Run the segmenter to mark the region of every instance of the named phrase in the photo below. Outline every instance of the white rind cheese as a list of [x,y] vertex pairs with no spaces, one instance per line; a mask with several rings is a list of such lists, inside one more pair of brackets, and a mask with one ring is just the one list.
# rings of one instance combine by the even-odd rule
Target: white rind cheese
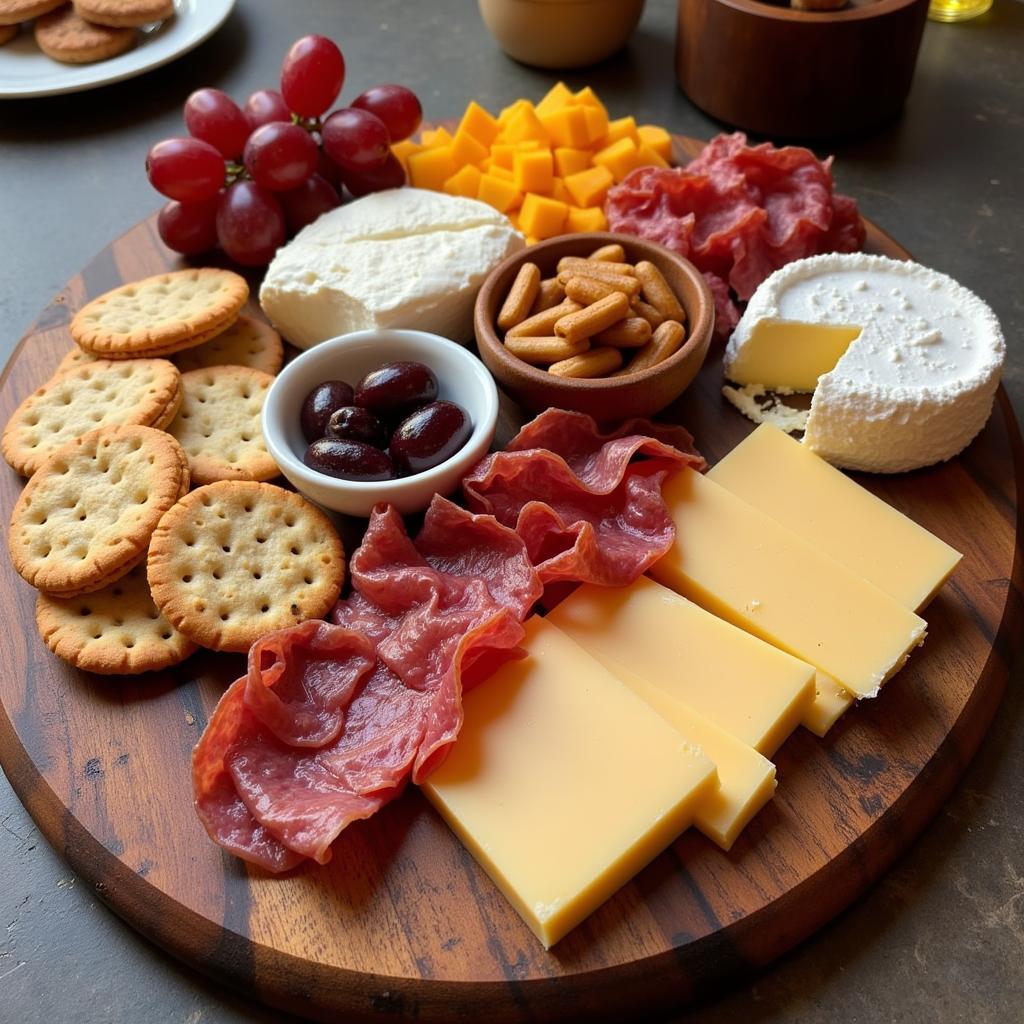
[[724,360],[725,376],[741,385],[765,384],[748,378],[750,367],[766,364],[757,329],[771,328],[778,340],[785,325],[832,327],[830,334],[822,333],[823,348],[835,343],[837,326],[860,328],[832,368],[817,378],[803,443],[837,467],[874,472],[902,472],[947,460],[962,450],[980,431],[989,417],[1005,356],[1005,345],[998,321],[987,303],[949,277],[914,263],[863,254],[828,254],[797,261],[777,270],[757,289],[728,343]]
[[482,202],[419,189],[403,188],[372,194],[324,214],[278,251],[269,267],[260,294],[261,307],[285,338],[302,349],[334,336],[364,329],[409,328],[429,331],[463,343],[471,339],[474,298],[485,277],[502,259],[525,246],[525,240],[506,217]]

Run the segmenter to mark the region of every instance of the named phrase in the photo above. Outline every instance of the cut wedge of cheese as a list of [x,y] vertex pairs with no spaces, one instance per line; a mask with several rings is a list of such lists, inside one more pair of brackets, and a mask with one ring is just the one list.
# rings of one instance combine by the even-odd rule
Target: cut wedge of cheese
[[925,639],[926,623],[899,602],[711,480],[687,468],[671,477],[663,493],[678,530],[673,549],[650,570],[654,578],[708,609],[833,677],[854,697],[872,697],[904,663],[912,650]]
[[814,668],[738,628],[652,580],[642,577],[628,587],[581,586],[551,612],[547,618],[618,675],[625,668],[673,698],[685,702],[704,718],[769,757],[801,721],[814,698]]
[[625,883],[692,823],[697,805],[718,787],[716,769],[707,756],[564,633],[537,616],[526,622],[526,659],[508,664],[465,696],[465,719],[457,744],[421,788],[545,946],[549,948]]
[[798,442],[772,426],[761,425],[708,472],[708,477],[751,505],[761,510],[811,544],[885,591],[908,608],[919,611],[932,599],[962,557],[958,552],[814,454]]
[[725,395],[752,418],[758,418],[754,398],[759,389],[814,392],[802,443],[836,466],[874,472],[901,472],[949,459],[963,449],[981,429],[989,416],[1005,355],[1005,344],[996,316],[981,299],[949,277],[914,263],[858,253],[820,255],[790,263],[771,275],[756,289],[728,344],[724,360],[725,377],[744,388],[725,388]]

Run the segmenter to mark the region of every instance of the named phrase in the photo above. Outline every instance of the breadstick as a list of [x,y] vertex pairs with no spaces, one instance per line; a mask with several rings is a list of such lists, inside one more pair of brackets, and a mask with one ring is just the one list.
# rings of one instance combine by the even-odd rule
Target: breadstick
[[581,275],[569,278],[565,284],[565,295],[584,306],[592,304],[607,296],[622,291],[614,285],[601,279],[586,277]]
[[588,260],[595,260],[605,262],[625,262],[625,253],[622,244],[613,243],[598,248],[587,257]]
[[581,310],[563,316],[554,324],[554,334],[572,341],[587,338],[626,317],[630,309],[628,297],[620,291],[603,298]]
[[662,274],[654,264],[648,261],[641,261],[636,266],[636,274],[642,285],[644,298],[667,319],[682,323],[685,319],[685,314],[678,300]]
[[564,289],[556,277],[541,280],[536,298],[531,311],[531,315],[547,310],[560,303],[566,297]]
[[640,317],[628,317],[592,336],[592,343],[596,345],[607,345],[620,348],[640,348],[648,342],[652,335],[651,325],[644,319]]
[[529,314],[538,292],[541,278],[539,266],[531,262],[524,262],[520,268],[497,317],[497,324],[500,329],[507,330],[523,321]]
[[567,299],[557,305],[536,314],[518,324],[507,332],[506,337],[525,336],[550,336],[554,331],[554,325],[562,316],[581,310],[583,306],[571,300]]
[[622,355],[619,349],[610,347],[603,347],[590,350],[583,354],[554,363],[548,368],[548,372],[561,377],[580,378],[604,377],[622,365]]
[[640,282],[636,277],[617,273],[603,269],[611,264],[604,264],[596,261],[588,264],[586,268],[570,268],[559,272],[558,279],[564,286],[572,277],[582,274],[593,279],[601,280],[614,286],[616,290],[620,291],[631,297],[638,295],[641,287]]
[[642,348],[638,350],[628,365],[613,375],[619,376],[647,369],[666,359],[680,348],[685,338],[685,331],[679,322],[667,319],[654,333],[650,341]]
[[568,359],[585,353],[590,347],[589,339],[585,338],[575,342],[570,342],[565,339],[554,336],[548,337],[507,337],[505,343],[506,349],[512,354],[530,364],[545,365]]
[[638,298],[634,298],[631,304],[637,315],[641,317],[647,321],[654,331],[664,322],[665,318],[659,311],[649,304]]
[[595,260],[578,257],[567,256],[560,259],[557,266],[559,273],[565,270],[573,270],[579,273],[588,273],[596,263],[599,270],[630,276],[635,276],[633,265],[625,262]]

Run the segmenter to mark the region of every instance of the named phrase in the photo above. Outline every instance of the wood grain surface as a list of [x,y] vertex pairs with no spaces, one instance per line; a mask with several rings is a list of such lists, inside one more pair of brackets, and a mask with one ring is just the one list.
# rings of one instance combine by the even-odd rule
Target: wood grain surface
[[[335,844],[333,863],[275,879],[225,854],[208,840],[192,810],[188,756],[221,692],[243,669],[242,657],[200,653],[175,670],[122,680],[79,673],[50,655],[35,633],[33,592],[2,559],[0,586],[7,618],[4,669],[0,676],[0,761],[18,794],[54,847],[116,912],[162,947],[221,981],[279,1007],[320,1020],[518,1021],[629,1019],[679,1005],[738,975],[761,967],[820,927],[878,878],[938,809],[981,741],[1002,694],[1010,651],[1019,644],[1024,573],[1018,551],[1019,492],[1024,452],[1009,402],[1001,389],[991,422],[963,455],[946,465],[899,476],[857,479],[966,554],[953,577],[927,611],[929,640],[878,698],[852,709],[823,741],[800,729],[779,750],[777,794],[726,855],[692,829],[550,952],[546,952],[418,792],[413,789],[369,821],[352,826]],[[149,219],[104,249],[42,313],[4,372],[0,402],[2,418],[47,377],[69,346],[68,313],[118,283],[176,266]],[[712,463],[742,438],[751,426],[720,398],[720,352],[715,352],[693,386],[663,417],[687,424]],[[23,482],[5,466],[0,474],[0,501],[9,513]],[[869,226],[869,249],[898,257],[906,253],[882,232]],[[512,429],[515,411],[508,408],[504,431]]]

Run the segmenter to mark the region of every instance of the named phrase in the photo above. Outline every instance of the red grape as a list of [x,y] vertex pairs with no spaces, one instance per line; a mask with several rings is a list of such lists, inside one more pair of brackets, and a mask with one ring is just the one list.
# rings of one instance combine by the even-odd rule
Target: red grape
[[204,88],[191,93],[184,106],[184,121],[191,135],[212,145],[227,159],[237,158],[241,154],[250,130],[246,117],[241,110],[227,94],[214,88]]
[[283,191],[297,187],[315,171],[318,158],[318,148],[309,133],[299,125],[274,122],[262,126],[252,133],[245,145],[243,161],[253,180],[264,187],[276,191]]
[[343,181],[350,194],[357,198],[370,193],[403,186],[406,182],[406,175],[401,163],[395,155],[389,152],[385,161],[380,167],[361,173],[347,171],[343,173]]
[[208,143],[196,138],[174,138],[160,141],[150,149],[146,159],[146,171],[151,184],[166,197],[184,202],[195,202],[213,198],[223,186],[225,179],[225,169],[223,156],[216,148]]
[[321,147],[318,152],[318,161],[316,173],[326,180],[336,188],[340,189],[342,182],[341,177],[341,170],[326,154]]
[[387,129],[392,143],[403,140],[411,136],[419,126],[422,119],[422,109],[419,100],[411,90],[403,86],[395,84],[382,84],[374,87],[364,92],[351,103],[352,107],[372,112],[383,121]]
[[324,36],[310,35],[301,38],[292,45],[283,62],[281,74],[281,92],[290,110],[306,118],[318,117],[328,110],[339,94],[344,80],[345,64],[340,50],[334,42]]
[[219,196],[201,202],[183,203],[172,200],[163,207],[158,218],[158,230],[161,238],[168,247],[181,254],[190,255],[207,251],[217,245],[216,217],[219,200]]
[[350,108],[344,108],[333,113],[324,122],[322,131],[323,145],[327,155],[344,171],[364,172],[381,166],[386,160],[389,153],[390,140],[386,126],[377,116],[367,111]]
[[275,122],[290,122],[291,118],[289,109],[282,96],[275,90],[258,90],[250,95],[246,102],[244,113],[251,132],[265,124]]
[[314,173],[302,184],[294,189],[279,193],[278,197],[283,208],[287,225],[294,233],[315,220],[323,213],[340,205],[340,198],[335,188],[326,180],[318,174]]
[[222,248],[230,258],[243,265],[258,266],[267,264],[285,239],[285,222],[281,207],[274,194],[253,182],[241,181],[231,186],[221,198],[216,217],[217,235]]

